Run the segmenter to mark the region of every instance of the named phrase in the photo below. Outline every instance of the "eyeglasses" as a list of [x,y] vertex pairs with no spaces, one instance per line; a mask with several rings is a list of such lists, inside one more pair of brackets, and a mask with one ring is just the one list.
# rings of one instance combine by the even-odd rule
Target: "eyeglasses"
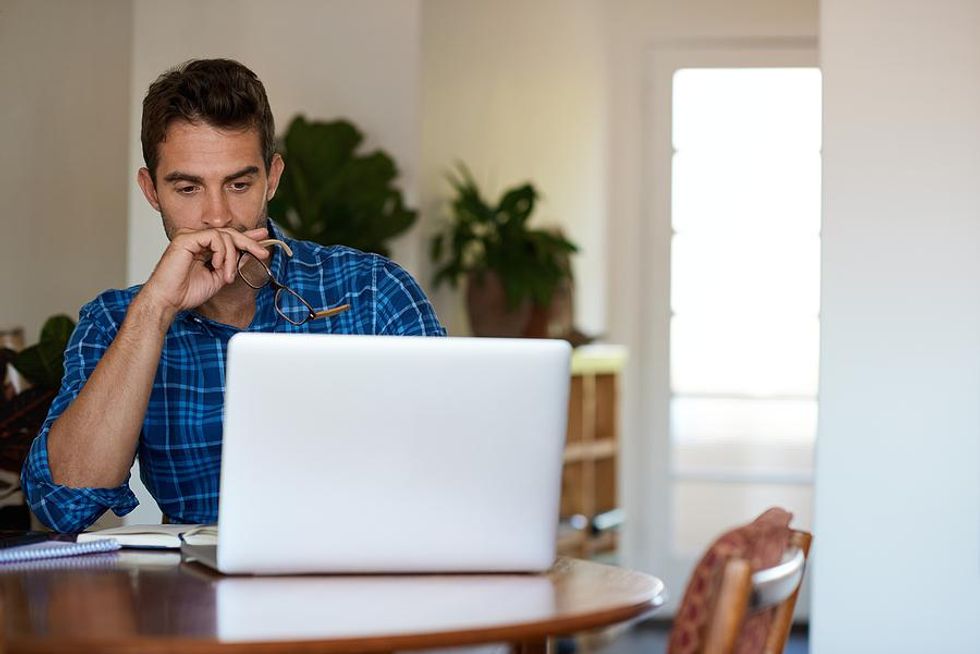
[[[264,263],[248,252],[242,252],[239,256],[237,268],[239,275],[246,284],[257,290],[271,284],[275,291],[275,308],[278,314],[289,323],[298,326],[310,320],[329,317],[343,312],[349,309],[351,305],[347,304],[316,312],[312,306],[295,291],[276,280],[271,271]],[[287,256],[292,257],[292,251],[285,242],[275,239],[268,239],[258,242],[263,247],[274,245],[281,247]]]

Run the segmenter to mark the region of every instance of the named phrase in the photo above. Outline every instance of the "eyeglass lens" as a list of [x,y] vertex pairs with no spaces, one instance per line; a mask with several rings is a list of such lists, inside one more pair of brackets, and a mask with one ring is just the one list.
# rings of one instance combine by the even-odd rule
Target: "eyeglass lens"
[[251,287],[255,289],[260,289],[270,282],[272,278],[271,272],[263,263],[247,252],[241,255],[238,262],[238,271],[243,280]]
[[283,286],[278,289],[275,296],[275,303],[276,309],[281,316],[289,322],[295,325],[300,325],[311,319],[314,315],[313,308],[301,297],[296,292],[289,288]]
[[286,321],[298,326],[315,317],[313,307],[293,290],[276,282],[267,266],[246,251],[240,257],[238,263],[238,271],[243,280],[251,287],[255,289],[260,289],[272,282],[276,288],[275,301],[276,310]]

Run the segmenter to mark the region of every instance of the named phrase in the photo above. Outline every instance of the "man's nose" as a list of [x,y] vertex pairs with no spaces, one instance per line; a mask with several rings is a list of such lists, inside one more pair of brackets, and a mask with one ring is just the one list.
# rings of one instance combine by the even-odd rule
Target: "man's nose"
[[203,222],[210,228],[219,228],[224,227],[232,222],[232,215],[228,200],[225,194],[220,190],[208,194],[208,202]]

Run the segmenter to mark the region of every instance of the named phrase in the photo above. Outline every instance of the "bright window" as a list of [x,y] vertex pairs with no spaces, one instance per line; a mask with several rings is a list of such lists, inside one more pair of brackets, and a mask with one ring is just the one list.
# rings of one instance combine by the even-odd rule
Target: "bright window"
[[671,475],[674,482],[673,546],[676,553],[697,552],[720,531],[774,504],[788,506],[803,527],[809,522],[813,446],[816,430],[819,346],[821,78],[818,68],[700,68],[677,70],[673,79],[671,259],[670,380],[671,392]]

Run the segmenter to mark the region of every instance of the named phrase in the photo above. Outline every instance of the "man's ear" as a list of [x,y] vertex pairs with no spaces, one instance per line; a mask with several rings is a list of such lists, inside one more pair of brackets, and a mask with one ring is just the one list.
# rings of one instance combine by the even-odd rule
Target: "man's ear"
[[274,196],[277,190],[285,165],[280,153],[274,153],[268,175],[267,191],[266,196],[267,201],[271,200]]
[[145,166],[138,170],[137,181],[145,197],[151,206],[158,212],[161,210],[159,201],[155,185],[149,171]]

